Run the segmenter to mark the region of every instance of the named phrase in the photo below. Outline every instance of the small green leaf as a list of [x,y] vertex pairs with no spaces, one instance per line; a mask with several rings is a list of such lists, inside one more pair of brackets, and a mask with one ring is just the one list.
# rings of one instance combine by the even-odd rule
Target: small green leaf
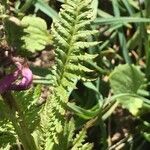
[[150,142],[150,133],[148,132],[142,132],[143,135],[145,139],[149,142]]
[[141,97],[138,96],[138,90],[140,90],[145,81],[144,75],[143,74],[138,67],[137,67],[133,65],[126,64],[124,65],[119,65],[111,74],[109,78],[110,84],[114,94],[116,95],[119,94],[127,93],[135,95],[136,96],[124,96],[117,99],[120,104],[125,108],[129,110],[129,112],[133,115],[137,115],[140,109],[143,105],[143,101]]
[[14,17],[12,17],[5,19],[5,26],[7,41],[10,46],[16,49],[19,54],[23,54],[23,55],[36,52],[36,51],[40,51],[44,49],[46,45],[50,44],[51,42],[51,38],[50,34],[47,29],[47,25],[45,21],[39,17],[31,16],[26,16],[21,20],[20,20]]
[[92,2],[93,14],[93,20],[96,19],[97,16],[98,6],[99,1],[97,0],[93,0]]
[[130,93],[137,94],[137,92],[144,83],[145,79],[143,74],[138,67],[137,67],[133,65],[126,64],[124,65],[120,65],[117,67],[115,69],[110,75],[109,79],[110,83],[112,89],[114,94],[126,93]]
[[135,116],[138,115],[139,112],[143,105],[143,100],[137,97],[133,97],[129,96],[130,97],[126,96],[128,97],[123,97],[123,98],[118,100],[123,107],[129,110],[130,113]]
[[21,39],[26,43],[22,46],[25,49],[29,50],[31,52],[39,51],[45,48],[45,46],[51,42],[51,38],[49,32],[47,31],[47,27],[46,22],[42,19],[38,17],[32,16],[25,16],[21,21],[22,25],[25,27],[23,31],[27,34],[24,34]]

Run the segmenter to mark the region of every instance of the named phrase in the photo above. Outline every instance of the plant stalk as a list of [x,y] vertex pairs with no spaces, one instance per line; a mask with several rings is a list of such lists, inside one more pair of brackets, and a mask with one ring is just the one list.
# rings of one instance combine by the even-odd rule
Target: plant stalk
[[25,119],[23,113],[18,105],[16,101],[11,93],[12,92],[6,92],[2,94],[1,94],[5,104],[6,104],[7,110],[7,114],[14,127],[17,134],[25,150],[38,150],[36,146],[35,142],[31,134],[30,133],[30,132],[25,121]]
[[25,4],[21,7],[19,11],[23,13],[31,7],[31,5],[35,3],[37,1],[35,0],[26,0]]

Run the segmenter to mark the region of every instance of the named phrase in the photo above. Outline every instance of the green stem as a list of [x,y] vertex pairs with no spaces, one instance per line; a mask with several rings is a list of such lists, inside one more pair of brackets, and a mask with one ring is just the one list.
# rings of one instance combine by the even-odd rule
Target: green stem
[[99,124],[101,133],[100,144],[102,144],[102,150],[106,150],[108,147],[108,142],[107,141],[108,137],[107,136],[106,125],[103,119],[102,118],[102,113],[101,111],[101,116],[99,117],[100,119],[99,120]]
[[34,4],[36,0],[26,0],[25,4],[21,7],[19,11],[23,13],[30,8],[32,4]]
[[87,61],[88,64],[92,66],[95,70],[101,74],[109,74],[109,71],[102,68],[97,65],[93,62],[91,61]]
[[20,139],[25,150],[38,150],[35,143],[33,138],[25,122],[25,119],[23,113],[18,105],[16,101],[12,95],[11,92],[6,92],[8,93],[3,93],[2,96],[3,99],[5,104],[6,104],[7,110],[8,111],[7,114],[13,125],[17,134]]
[[[127,45],[126,38],[123,31],[123,28],[119,28],[118,31],[118,35],[120,44],[122,51],[122,53],[126,63],[131,64],[131,57],[130,59],[128,52],[129,54],[128,48],[127,50]],[[112,0],[113,9],[115,17],[120,17],[120,13],[118,1],[116,0]]]
[[150,16],[150,0],[145,0],[146,13],[146,17],[149,18]]
[[[146,61],[147,69],[146,74],[149,80],[150,76],[150,48],[149,37],[147,33],[146,28],[149,24],[144,24],[144,30],[145,36],[144,34],[145,39],[144,46],[145,44],[146,57]],[[145,16],[148,18],[150,18],[150,7],[149,9],[150,5],[150,0],[145,0],[146,10]]]
[[[145,53],[146,57],[146,76],[149,80],[150,76],[150,50],[149,45],[150,47],[149,40],[149,39],[146,28],[147,26],[147,24],[143,22],[141,25],[141,35],[143,40]],[[147,7],[148,7],[150,3],[148,1],[144,1],[146,2],[146,12],[145,16],[148,17],[150,16],[149,11]],[[140,3],[139,4],[141,15],[141,17],[144,17],[144,14],[142,12],[142,7]]]

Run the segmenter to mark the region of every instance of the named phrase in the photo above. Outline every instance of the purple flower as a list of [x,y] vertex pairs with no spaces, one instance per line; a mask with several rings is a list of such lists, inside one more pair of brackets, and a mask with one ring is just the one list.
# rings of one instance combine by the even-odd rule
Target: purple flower
[[[30,88],[30,87],[32,83],[33,76],[32,72],[29,68],[27,64],[23,65],[21,63],[17,62],[18,63],[15,63],[17,67],[17,70],[12,73],[7,75],[3,78],[0,81],[0,93],[7,92],[9,90],[14,90],[18,91],[25,90],[29,88]],[[17,81],[18,79],[21,75],[21,81],[18,83],[16,83],[16,79]]]
[[17,70],[11,74],[6,75],[5,77],[0,80],[0,93],[6,92],[14,81],[16,81],[19,76],[19,71]]
[[13,83],[12,85],[11,83],[10,89],[13,90],[17,90],[17,91],[29,89],[32,83],[33,75],[31,70],[26,66],[22,68],[21,71],[21,76],[22,78],[19,84]]

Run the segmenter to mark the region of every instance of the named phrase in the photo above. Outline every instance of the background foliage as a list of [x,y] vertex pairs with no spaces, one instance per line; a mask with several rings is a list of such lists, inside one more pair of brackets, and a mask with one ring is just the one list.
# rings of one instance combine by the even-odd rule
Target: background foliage
[[[0,148],[8,150],[11,149],[40,150],[65,150],[69,149],[73,150],[98,149],[108,150],[119,149],[126,149],[137,150],[148,149],[150,138],[149,110],[150,106],[149,82],[150,76],[150,18],[150,4],[149,0],[112,0],[108,1],[102,0],[59,0],[55,1],[39,0],[28,0],[23,2],[19,0],[13,2],[8,0],[2,0],[0,3],[0,38],[0,69],[7,74],[11,72],[15,66],[6,65],[7,59],[2,59],[7,50],[12,55],[24,57],[30,61],[30,66],[34,75],[33,81],[34,85],[30,90],[17,92],[9,91],[1,94],[0,109],[1,107],[0,124]],[[54,50],[55,59],[53,59],[54,65],[50,67],[34,66],[34,57],[38,58],[44,50],[49,51]],[[42,99],[43,89],[48,91],[44,100]]]

